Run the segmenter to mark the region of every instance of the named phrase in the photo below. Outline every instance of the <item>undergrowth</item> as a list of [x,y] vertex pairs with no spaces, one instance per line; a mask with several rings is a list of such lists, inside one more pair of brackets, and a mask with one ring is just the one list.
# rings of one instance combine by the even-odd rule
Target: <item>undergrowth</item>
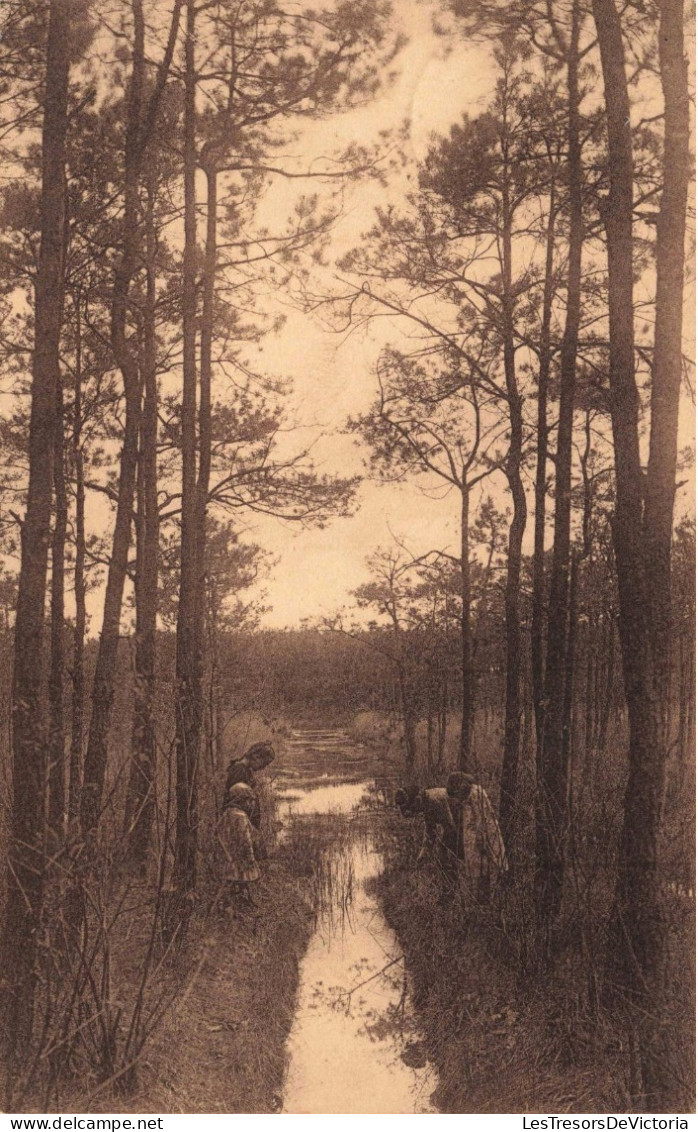
[[[80,891],[93,896],[74,941],[63,931],[72,959],[68,977],[41,980],[43,1023],[21,1080],[14,1081],[11,1108],[16,1112],[266,1112],[277,1112],[284,1071],[284,1049],[294,1012],[299,963],[312,932],[321,891],[327,882],[318,840],[309,826],[294,823],[277,845],[273,795],[267,783],[260,784],[268,856],[262,863],[262,878],[254,887],[254,905],[225,897],[213,838],[214,815],[204,814],[199,884],[184,933],[166,943],[156,930],[170,889],[121,874],[109,860],[86,876]],[[50,973],[58,959],[46,949],[45,969]],[[322,840],[325,859],[330,832]]]
[[[439,904],[440,885],[434,864],[415,866],[422,831],[396,817],[383,836],[385,871],[374,883],[385,915],[403,948],[420,1024],[441,1082],[434,1099],[444,1113],[614,1112],[633,1111],[634,1034],[620,1013],[605,1011],[597,990],[601,975],[598,958],[584,949],[585,933],[567,933],[551,966],[521,963],[531,951],[521,947],[520,892],[498,893],[489,906],[475,906],[462,896],[451,905]],[[675,1111],[692,1111],[692,1014],[690,1005],[691,965],[681,976],[683,1003],[674,986],[667,1008],[674,1020],[667,1048],[667,1072],[674,1075]],[[671,937],[684,948],[692,932],[677,928]]]

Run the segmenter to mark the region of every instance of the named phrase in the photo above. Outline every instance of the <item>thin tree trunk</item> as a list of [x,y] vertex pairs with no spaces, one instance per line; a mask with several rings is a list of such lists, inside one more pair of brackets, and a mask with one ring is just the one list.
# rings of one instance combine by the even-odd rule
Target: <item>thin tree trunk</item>
[[683,790],[687,768],[690,764],[691,753],[694,746],[693,735],[695,724],[695,652],[692,637],[687,640],[682,636],[681,641],[682,656],[680,674],[680,714],[678,744],[679,774],[679,791]]
[[614,626],[613,621],[609,619],[607,631],[607,645],[605,653],[606,658],[604,690],[600,715],[597,746],[600,757],[605,753],[614,692],[616,647]]
[[76,335],[74,400],[72,441],[75,472],[75,550],[74,587],[76,611],[73,640],[71,740],[69,762],[69,790],[68,811],[71,824],[79,819],[82,777],[82,764],[86,689],[84,659],[84,644],[87,619],[85,569],[86,551],[84,458],[82,448],[82,331],[79,294],[75,303]]
[[99,820],[107,765],[108,743],[116,678],[120,622],[124,587],[127,573],[137,469],[141,406],[141,394],[138,362],[130,343],[127,330],[130,286],[137,267],[137,259],[141,241],[139,183],[145,149],[156,123],[158,109],[175,47],[182,0],[174,3],[167,47],[157,73],[155,88],[145,108],[143,99],[145,76],[145,24],[142,0],[132,0],[134,27],[134,47],[124,150],[124,209],[122,219],[122,253],[115,272],[111,312],[111,345],[123,379],[126,408],[123,445],[121,454],[116,517],[104,604],[103,620],[92,692],[92,712],[86,756],[81,804],[81,822],[84,833],[94,830]]
[[199,464],[197,484],[197,519],[200,557],[199,580],[199,617],[202,640],[204,635],[205,603],[206,593],[205,554],[207,531],[206,519],[211,465],[212,422],[211,409],[212,353],[214,330],[215,292],[217,257],[217,174],[215,168],[206,170],[207,192],[207,221],[202,304],[199,424]]
[[427,706],[426,729],[426,758],[427,772],[429,779],[429,785],[433,785],[434,767],[434,737],[435,733],[434,722],[433,707],[430,695]]
[[65,635],[65,553],[68,517],[68,504],[65,478],[63,393],[60,376],[56,388],[56,407],[53,470],[55,509],[51,559],[51,657],[48,689],[50,717],[48,747],[48,822],[54,837],[62,838],[65,812],[65,736],[64,713]]
[[[403,736],[405,747],[405,768],[407,780],[410,785],[414,782],[414,777],[416,758],[416,744],[415,737],[416,723],[405,672],[402,662],[397,662],[397,693],[396,699],[403,726]],[[400,629],[394,626],[396,636]]]
[[471,595],[469,510],[470,488],[464,471],[461,486],[461,646],[462,668],[462,718],[458,766],[460,770],[471,770],[472,723],[474,714],[474,697],[475,691],[473,677]]
[[413,713],[405,683],[404,678],[400,676],[400,697],[404,736],[406,761],[405,766],[408,781],[411,785],[414,779],[416,760],[416,719]]
[[554,275],[555,227],[557,216],[556,185],[553,177],[550,193],[546,245],[546,261],[541,320],[539,373],[538,378],[534,536],[532,575],[531,652],[533,700],[536,724],[536,764],[540,766],[542,750],[544,725],[544,639],[545,581],[545,533],[548,444],[547,407],[551,354],[551,327],[554,290]]
[[500,822],[508,854],[512,850],[511,827],[516,801],[522,721],[520,675],[522,657],[520,615],[520,585],[523,535],[525,531],[527,510],[525,492],[520,472],[523,444],[522,400],[517,392],[512,394],[510,401],[511,435],[507,464],[507,476],[514,503],[513,516],[509,531],[505,601],[506,661],[506,683],[504,749],[500,787]]
[[8,1039],[11,1054],[21,1053],[31,1038],[34,995],[34,965],[42,911],[44,870],[42,847],[45,718],[41,693],[43,660],[42,646],[51,514],[56,397],[59,374],[59,346],[63,315],[64,276],[65,171],[72,0],[51,0],[48,16],[47,58],[42,135],[42,182],[40,212],[41,239],[35,296],[34,349],[32,363],[32,392],[29,437],[29,479],[25,517],[22,525],[21,564],[15,628],[12,708],[13,793],[3,937],[3,970],[8,973],[4,999],[3,1039]]
[[157,451],[158,401],[155,328],[156,300],[156,240],[154,222],[154,183],[151,177],[148,184],[145,224],[146,250],[146,291],[144,317],[143,367],[144,399],[139,448],[136,595],[135,687],[131,773],[127,798],[126,821],[131,858],[141,870],[145,870],[150,846],[155,808],[155,793],[157,753],[155,707],[156,677],[156,641],[158,598],[159,532]]
[[593,709],[592,729],[594,748],[598,751],[600,747],[601,726],[603,709],[604,687],[602,683],[604,672],[608,672],[608,651],[607,647],[608,627],[604,618],[602,619],[600,633],[595,631],[594,644],[599,650],[594,658]]
[[144,658],[141,644],[144,626],[144,615],[145,609],[143,575],[146,514],[144,483],[144,467],[145,463],[143,429],[143,414],[141,414],[141,423],[135,496],[136,502],[134,522],[135,529],[136,557],[134,579],[135,619],[134,652],[134,704],[132,726],[130,770],[124,810],[124,835],[128,840],[131,859],[137,864],[138,857],[134,844],[134,822],[139,811],[139,797],[143,780],[140,765],[142,756],[144,712],[145,705],[140,668]]
[[212,730],[214,749],[214,764],[217,770],[222,769],[224,757],[224,709],[223,690],[221,678],[221,635],[219,631],[220,604],[217,581],[214,575],[209,580],[209,586],[211,595],[210,612],[210,630],[212,709]]
[[521,474],[523,454],[523,424],[522,401],[517,382],[514,336],[514,301],[512,293],[512,217],[506,189],[503,195],[503,288],[504,366],[510,423],[510,438],[506,464],[506,475],[513,502],[513,514],[509,529],[505,599],[506,663],[506,688],[503,756],[500,783],[499,817],[506,849],[512,863],[514,859],[512,822],[516,803],[522,720],[520,679],[522,655],[520,601],[522,548],[527,516],[527,502]]
[[[206,614],[207,576],[206,569],[207,509],[211,462],[212,424],[211,409],[212,353],[214,329],[215,292],[217,249],[217,173],[214,167],[206,169],[207,193],[207,219],[203,279],[199,389],[198,436],[198,473],[196,487],[196,547],[198,556],[195,628],[201,659],[201,694],[200,717],[204,721],[204,673],[207,665],[206,648]],[[214,741],[214,733],[209,729],[208,740],[211,745]],[[213,664],[211,660],[211,679],[213,679]],[[218,634],[214,623],[213,634]]]
[[554,537],[552,559],[547,637],[547,659],[545,675],[545,706],[537,804],[536,882],[537,909],[542,931],[547,935],[560,907],[564,875],[568,764],[564,739],[566,658],[568,646],[572,450],[577,357],[581,299],[581,266],[583,241],[582,188],[582,159],[579,110],[579,4],[575,2],[572,8],[572,23],[567,65],[569,246],[567,282],[566,318],[560,357],[560,396],[556,459]]
[[678,642],[678,659],[679,677],[678,696],[679,700],[678,707],[677,750],[680,777],[683,777],[683,767],[686,750],[686,722],[688,710],[688,699],[690,692],[687,676],[687,660],[684,636],[681,632]]
[[211,768],[214,773],[221,768],[223,759],[222,732],[223,711],[222,706],[222,691],[220,679],[220,644],[218,628],[220,613],[216,576],[209,576],[207,589],[208,595],[207,609],[209,666],[209,691],[208,736],[210,747]]
[[441,673],[441,692],[437,720],[437,768],[440,773],[443,768],[447,728],[448,696],[448,677],[446,672]]
[[592,627],[592,622],[590,618],[586,636],[585,710],[584,743],[584,766],[586,779],[590,782],[594,763],[593,754],[595,750],[598,733],[597,719],[598,715],[598,698],[597,675],[599,667],[599,661],[595,646],[596,629]]
[[136,271],[141,232],[139,221],[139,172],[142,154],[141,123],[144,76],[145,28],[141,0],[133,0],[134,28],[133,57],[124,152],[124,207],[122,221],[122,253],[115,272],[111,314],[111,345],[122,376],[126,407],[123,443],[120,457],[117,505],[104,602],[102,624],[92,691],[92,707],[81,800],[81,821],[83,833],[94,831],[100,819],[108,753],[108,743],[115,690],[123,593],[127,574],[137,468],[141,404],[140,378],[137,359],[128,338],[128,312],[131,281]]
[[183,357],[181,565],[176,652],[177,705],[176,716],[176,747],[177,769],[176,798],[175,883],[180,892],[189,892],[195,886],[198,812],[197,783],[200,738],[203,714],[202,691],[202,647],[199,612],[200,608],[199,503],[197,485],[197,387],[196,342],[197,303],[196,140],[195,3],[189,0],[187,7],[185,60],[184,161],[184,217],[185,239],[183,269]]
[[[579,554],[575,552],[572,557],[570,575],[568,641],[565,659],[565,679],[563,708],[562,757],[567,767],[571,769],[572,755],[575,739],[574,730],[574,708],[575,704],[574,689],[578,627],[577,621],[578,585],[579,579],[580,559]],[[566,792],[565,821],[568,820],[571,785],[569,771],[565,783]],[[563,829],[563,835],[567,832]]]

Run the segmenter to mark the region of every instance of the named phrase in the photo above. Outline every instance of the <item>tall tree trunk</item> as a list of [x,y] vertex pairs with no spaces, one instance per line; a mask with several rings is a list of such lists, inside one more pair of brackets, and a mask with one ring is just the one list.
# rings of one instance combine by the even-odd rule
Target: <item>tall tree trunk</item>
[[548,440],[547,407],[551,357],[551,328],[554,291],[554,273],[555,229],[557,217],[556,185],[554,175],[550,191],[548,220],[546,238],[546,258],[544,287],[542,301],[537,407],[534,543],[532,571],[531,644],[532,689],[536,726],[536,764],[540,767],[543,739],[544,711],[544,622],[545,600],[545,536]]
[[414,783],[416,756],[416,719],[404,671],[400,668],[398,677],[400,708],[403,722],[403,734],[405,746],[405,768],[407,780],[410,785]]
[[[619,855],[617,892],[610,927],[609,984],[638,1005],[643,1098],[650,1111],[665,1111],[667,1082],[663,1069],[661,1011],[666,930],[659,900],[658,849],[666,754],[662,746],[661,696],[663,641],[656,638],[655,609],[665,608],[668,564],[664,556],[649,562],[670,536],[676,466],[676,375],[663,350],[672,342],[669,356],[675,356],[676,310],[680,311],[682,286],[668,298],[677,282],[668,259],[683,256],[683,234],[679,248],[674,221],[666,215],[663,194],[658,233],[658,268],[662,263],[663,287],[674,279],[657,309],[660,355],[668,366],[653,366],[652,429],[646,490],[640,461],[638,399],[634,368],[633,299],[633,153],[622,27],[614,0],[593,0],[604,82],[609,150],[610,183],[603,213],[608,244],[611,408],[616,470],[616,502],[614,540],[620,611],[620,638],[629,727],[629,768]],[[684,115],[682,5],[673,0],[661,5],[662,72],[668,132]],[[684,166],[683,127],[664,145],[665,178],[673,208],[682,206],[681,175],[676,169]]]
[[607,628],[605,655],[605,673],[599,722],[597,746],[600,758],[605,753],[614,694],[616,658],[616,641],[614,623],[609,617]]
[[[195,8],[188,5],[185,94],[185,198],[183,434],[183,485],[180,601],[177,628],[177,676],[180,700],[177,721],[178,783],[178,815],[176,855],[176,875],[181,888],[188,889],[194,886],[196,865],[197,779],[204,711],[204,671],[206,596],[205,552],[207,532],[207,508],[211,461],[211,392],[217,246],[217,172],[213,163],[206,168],[207,194],[207,218],[201,326],[200,374],[198,383],[196,368],[196,318],[197,314],[196,259],[197,244],[195,180],[197,159],[196,142]],[[197,383],[200,389],[197,439]]]
[[506,190],[503,201],[503,281],[504,367],[510,424],[510,438],[505,470],[513,504],[513,514],[509,532],[505,594],[506,680],[504,743],[500,788],[499,817],[507,852],[513,863],[512,821],[516,802],[522,721],[520,680],[522,656],[520,601],[522,548],[527,516],[527,502],[521,474],[523,454],[523,424],[522,401],[517,382],[514,336],[514,303],[512,285],[512,215]]
[[598,675],[600,667],[600,661],[597,649],[597,631],[590,616],[585,636],[586,650],[585,695],[584,755],[584,770],[585,778],[590,785],[592,777],[594,762],[594,752],[596,748],[598,736],[599,699]]
[[434,716],[434,690],[431,684],[426,689],[427,702],[426,703],[426,767],[429,787],[434,784],[434,739],[435,735]]
[[470,488],[464,470],[461,486],[461,643],[462,669],[462,719],[458,766],[460,770],[471,770],[472,723],[474,716],[474,699],[475,691],[473,675],[471,597],[469,513]]
[[156,238],[154,220],[155,185],[152,176],[148,181],[145,223],[146,257],[146,288],[143,336],[143,385],[144,399],[140,435],[137,494],[138,498],[137,522],[136,615],[134,710],[131,767],[126,809],[126,826],[131,858],[141,870],[145,870],[150,846],[155,807],[156,764],[157,756],[155,706],[156,678],[156,638],[158,605],[159,525],[157,465],[158,396],[155,325],[156,307]]
[[209,691],[208,731],[211,752],[211,768],[213,772],[220,770],[223,760],[223,745],[222,741],[223,713],[221,678],[220,636],[218,627],[220,614],[217,580],[215,575],[209,575],[207,582],[207,608],[209,667],[210,676]]
[[65,552],[67,532],[68,512],[64,457],[64,422],[62,382],[59,374],[56,389],[56,406],[53,469],[55,511],[51,558],[51,656],[48,688],[50,716],[48,746],[48,822],[54,837],[62,838],[65,807],[65,737],[64,714],[65,633]]
[[[671,560],[677,457],[677,442],[682,363],[682,324],[684,299],[685,237],[688,190],[690,175],[690,115],[687,64],[684,54],[683,0],[663,0],[660,5],[659,50],[660,73],[665,104],[663,178],[662,193],[657,226],[656,264],[657,278],[654,348],[652,372],[651,427],[645,501],[645,540],[649,591],[652,601],[654,672],[657,693],[665,716],[669,690],[672,627],[671,604]],[[661,736],[665,745],[668,739],[665,717]]]
[[44,870],[42,847],[45,719],[41,694],[43,658],[42,645],[51,515],[56,398],[59,375],[59,346],[63,315],[64,281],[65,171],[72,0],[51,0],[48,16],[47,57],[42,134],[42,182],[40,212],[41,239],[35,296],[34,344],[29,435],[29,477],[26,512],[22,526],[20,578],[15,626],[12,706],[13,792],[3,939],[3,970],[8,973],[5,989],[2,1034],[10,1043],[10,1053],[21,1053],[31,1038],[34,994],[34,965],[42,909]]
[[574,723],[575,706],[574,687],[576,672],[576,659],[578,628],[577,621],[577,609],[579,582],[580,556],[577,552],[573,552],[571,561],[569,595],[569,621],[567,629],[568,640],[565,658],[565,675],[561,756],[568,770],[565,776],[565,812],[569,814],[569,807],[572,785],[571,781],[572,757],[575,742]]
[[124,151],[124,207],[122,219],[122,253],[115,272],[111,312],[111,345],[123,380],[126,408],[123,443],[121,452],[116,516],[104,604],[103,620],[92,692],[92,712],[86,756],[81,804],[81,820],[84,833],[94,830],[99,820],[107,765],[108,743],[116,678],[120,622],[124,587],[127,573],[137,469],[141,406],[141,393],[138,360],[128,336],[129,295],[141,244],[139,182],[145,149],[156,123],[159,104],[169,70],[176,41],[182,0],[174,3],[167,47],[157,73],[155,89],[144,108],[145,56],[145,24],[142,0],[132,0],[134,40]]
[[82,444],[82,329],[79,292],[75,302],[76,338],[72,445],[75,473],[75,559],[74,572],[75,616],[73,639],[71,738],[69,761],[69,785],[68,812],[71,825],[79,819],[82,779],[82,762],[86,690],[84,656],[84,645],[87,619],[85,569],[86,556],[84,459]]
[[437,717],[437,751],[436,766],[439,773],[442,771],[445,751],[447,729],[448,711],[448,679],[447,670],[441,673],[440,693]]
[[202,641],[204,636],[206,593],[205,554],[207,531],[206,519],[211,467],[212,420],[211,401],[212,371],[212,354],[214,331],[216,270],[217,262],[217,173],[214,167],[206,170],[207,194],[207,220],[202,303],[199,424],[199,460],[197,484],[197,521],[200,559],[199,578],[198,614]]
[[[206,567],[207,511],[211,464],[212,422],[211,396],[217,250],[217,173],[214,166],[206,169],[207,193],[207,217],[202,296],[200,368],[200,391],[198,423],[197,532],[198,564],[197,629],[200,641],[202,674],[206,665],[206,618],[208,581]],[[218,646],[218,628],[215,622],[212,628],[212,646],[214,653]],[[215,658],[210,656],[211,681],[214,677]],[[210,743],[214,742],[214,732],[209,732]],[[211,692],[215,695],[212,683]]]
[[197,486],[197,397],[196,334],[197,310],[196,137],[195,2],[189,0],[187,7],[185,58],[184,163],[184,219],[185,237],[183,271],[183,357],[181,567],[176,639],[176,679],[177,683],[176,746],[177,773],[176,792],[175,883],[180,892],[189,892],[195,886],[198,812],[197,785],[199,750],[203,714],[202,647],[200,626],[201,570],[198,538],[200,516]]
[[104,602],[102,624],[92,691],[92,707],[81,800],[81,822],[84,834],[93,831],[99,822],[107,764],[109,732],[115,690],[123,594],[127,574],[136,479],[141,408],[141,394],[138,361],[128,336],[129,291],[136,269],[141,236],[139,217],[139,173],[142,153],[141,126],[144,76],[145,28],[141,0],[133,0],[134,44],[124,151],[124,205],[121,230],[122,248],[114,279],[111,314],[111,344],[123,381],[126,410],[123,443],[120,457],[117,506]]
[[517,390],[511,394],[509,406],[511,425],[510,445],[507,460],[507,478],[514,505],[512,521],[509,530],[505,595],[506,671],[504,748],[500,786],[500,822],[507,851],[513,861],[512,844],[512,822],[516,801],[522,720],[520,676],[522,657],[520,602],[522,547],[527,515],[526,498],[520,471],[523,454],[523,433],[522,400]]
[[680,640],[679,673],[679,716],[677,742],[679,768],[678,773],[679,793],[683,792],[687,768],[690,764],[691,749],[693,745],[692,736],[695,724],[695,652],[693,638],[682,633]]
[[569,249],[567,276],[566,317],[560,355],[560,396],[556,459],[554,537],[552,557],[547,638],[547,659],[545,675],[545,705],[537,803],[536,883],[537,910],[542,931],[547,935],[560,907],[564,875],[568,785],[568,760],[565,755],[565,680],[568,644],[570,563],[571,482],[574,405],[581,298],[581,269],[583,238],[582,189],[582,160],[579,107],[579,4],[575,1],[572,8],[572,22],[567,64],[568,161]]

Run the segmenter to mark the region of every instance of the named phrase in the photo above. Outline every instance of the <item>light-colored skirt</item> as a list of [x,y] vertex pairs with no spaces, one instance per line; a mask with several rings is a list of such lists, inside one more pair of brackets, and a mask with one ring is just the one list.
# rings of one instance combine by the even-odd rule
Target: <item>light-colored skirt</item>
[[252,882],[260,879],[261,873],[255,857],[252,825],[246,813],[232,806],[225,809],[219,821],[217,835],[222,851],[224,864],[223,869],[223,879],[232,882]]
[[472,789],[463,807],[462,818],[463,857],[462,871],[468,879],[475,882],[482,881],[494,885],[508,869],[507,856],[498,821],[486,792],[481,787],[476,785]]

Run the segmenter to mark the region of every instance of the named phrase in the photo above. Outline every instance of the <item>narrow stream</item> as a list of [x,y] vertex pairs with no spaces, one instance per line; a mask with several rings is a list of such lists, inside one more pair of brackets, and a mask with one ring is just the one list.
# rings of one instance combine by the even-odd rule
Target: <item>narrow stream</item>
[[294,762],[281,783],[281,815],[335,814],[339,822],[336,848],[332,847],[329,866],[342,881],[331,888],[329,904],[320,909],[318,924],[301,965],[297,1009],[287,1046],[288,1062],[283,1112],[298,1114],[413,1114],[437,1112],[430,1099],[438,1081],[427,1060],[414,1016],[400,948],[366,882],[380,873],[381,859],[372,839],[371,820],[356,821],[370,783],[364,753],[341,731],[297,731],[291,738]]

